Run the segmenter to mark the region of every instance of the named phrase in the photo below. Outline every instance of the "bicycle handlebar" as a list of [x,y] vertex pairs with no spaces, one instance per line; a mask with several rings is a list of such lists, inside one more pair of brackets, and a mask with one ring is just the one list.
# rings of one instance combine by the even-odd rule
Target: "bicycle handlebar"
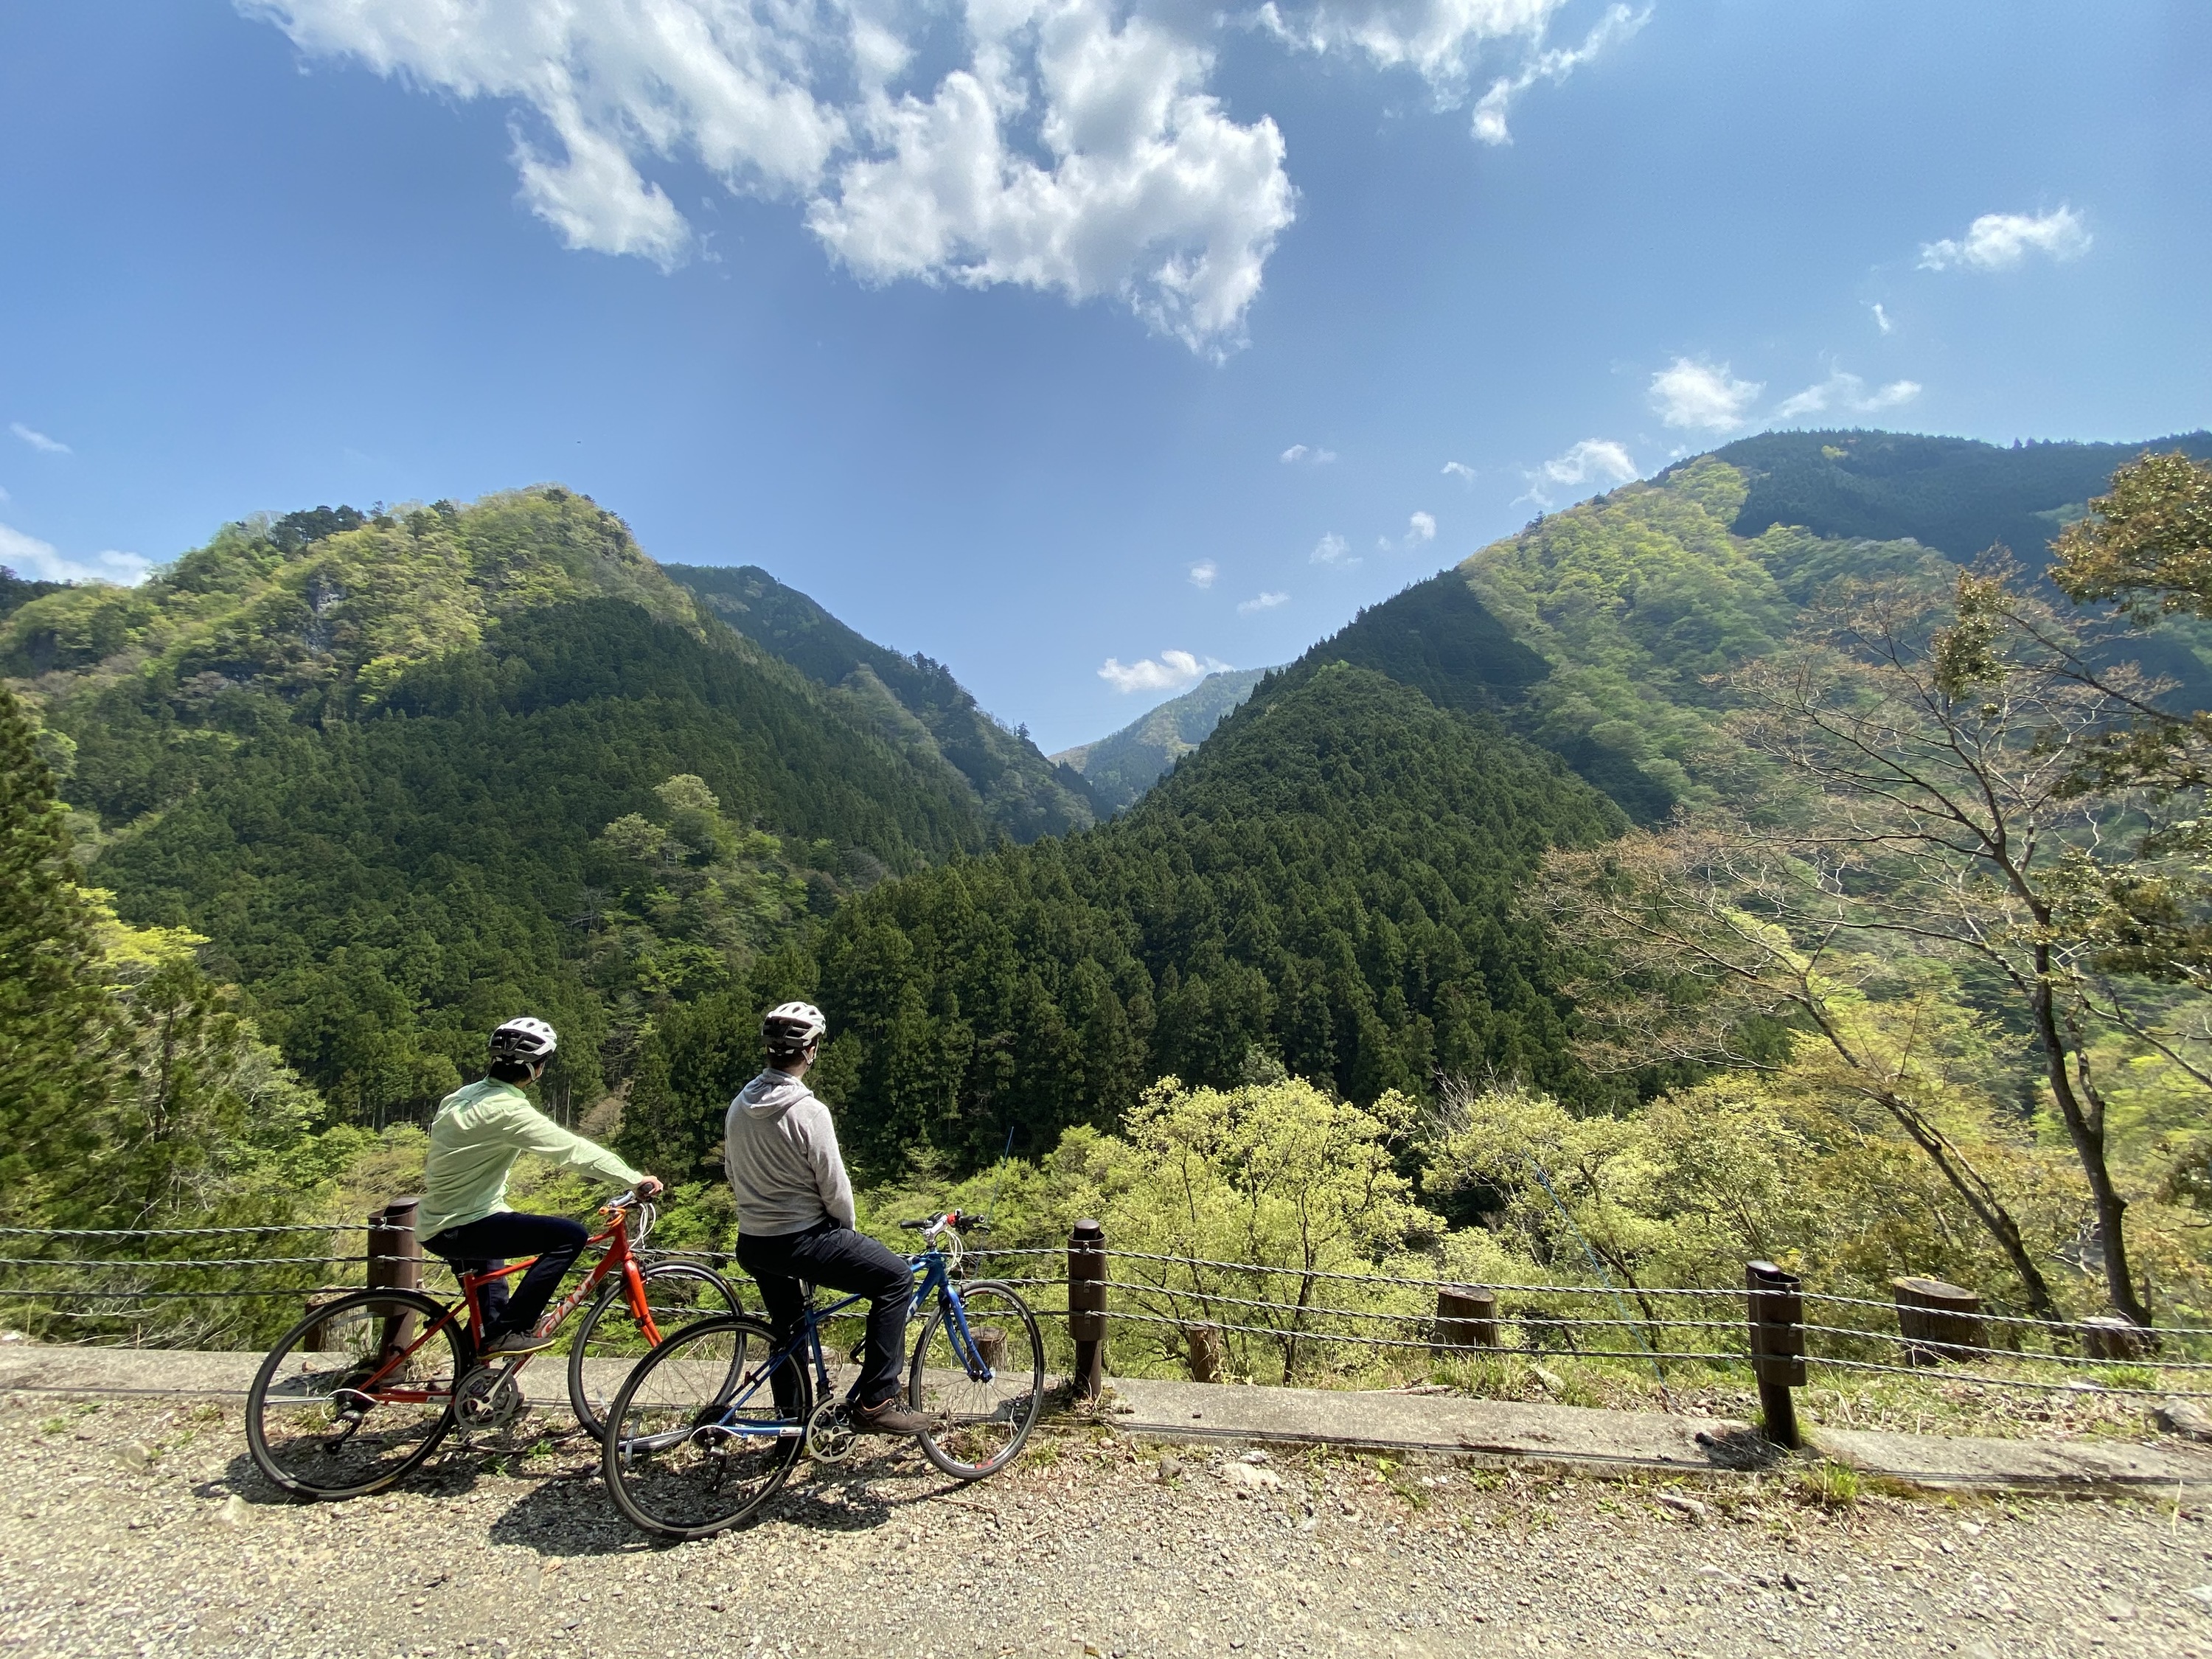
[[955,1210],[931,1218],[902,1220],[897,1224],[903,1230],[927,1233],[942,1229],[956,1231],[989,1232],[991,1225],[988,1219],[969,1216]]

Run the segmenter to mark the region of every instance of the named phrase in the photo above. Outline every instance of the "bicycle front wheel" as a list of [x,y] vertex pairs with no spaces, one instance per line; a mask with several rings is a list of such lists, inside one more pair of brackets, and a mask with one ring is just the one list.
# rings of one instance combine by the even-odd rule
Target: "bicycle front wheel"
[[[582,1316],[568,1352],[568,1383],[571,1404],[580,1425],[595,1439],[602,1437],[612,1398],[634,1364],[652,1346],[632,1313],[620,1277],[611,1280]],[[744,1311],[736,1290],[724,1279],[702,1265],[665,1261],[642,1270],[648,1307],[663,1337],[703,1318],[738,1316]],[[742,1366],[742,1349],[733,1358]]]
[[931,1425],[918,1438],[924,1455],[942,1472],[963,1481],[979,1480],[1006,1466],[1018,1455],[1040,1415],[1044,1395],[1043,1348],[1036,1319],[1021,1297],[1007,1285],[981,1281],[957,1291],[966,1334],[963,1336],[951,1318],[952,1307],[942,1297],[924,1328],[912,1359],[908,1393],[909,1407],[928,1419]]
[[704,1320],[671,1334],[633,1370],[610,1405],[603,1453],[605,1484],[621,1513],[643,1531],[673,1540],[702,1537],[742,1522],[759,1511],[786,1480],[801,1453],[812,1402],[810,1382],[798,1350],[778,1352],[768,1325],[743,1316]]
[[[406,1291],[374,1290],[349,1294],[313,1311],[283,1338],[262,1364],[249,1392],[245,1419],[249,1448],[257,1467],[280,1488],[300,1498],[338,1498],[372,1493],[396,1482],[429,1457],[451,1427],[455,1382],[464,1370],[464,1336],[447,1308],[428,1296]],[[413,1350],[393,1364],[386,1360],[411,1346]]]

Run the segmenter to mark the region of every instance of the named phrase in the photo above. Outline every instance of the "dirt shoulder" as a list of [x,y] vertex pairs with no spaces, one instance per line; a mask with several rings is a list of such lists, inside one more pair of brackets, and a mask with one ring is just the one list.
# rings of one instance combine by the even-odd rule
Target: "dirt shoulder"
[[978,1487],[956,1489],[902,1447],[808,1474],[750,1531],[676,1548],[649,1547],[614,1515],[596,1483],[594,1447],[548,1413],[544,1437],[509,1450],[458,1449],[401,1492],[344,1504],[295,1505],[273,1498],[246,1460],[234,1403],[13,1398],[0,1404],[0,1447],[17,1494],[0,1516],[0,1645],[33,1654],[615,1656],[635,1653],[986,1655],[1664,1653],[2212,1654],[2212,1530],[2206,1509],[2140,1500],[1871,1497],[1832,1510],[1782,1478],[1619,1479],[1273,1449],[1243,1476],[1224,1477],[1236,1448],[1151,1447],[1087,1431],[1047,1436],[1017,1468]]

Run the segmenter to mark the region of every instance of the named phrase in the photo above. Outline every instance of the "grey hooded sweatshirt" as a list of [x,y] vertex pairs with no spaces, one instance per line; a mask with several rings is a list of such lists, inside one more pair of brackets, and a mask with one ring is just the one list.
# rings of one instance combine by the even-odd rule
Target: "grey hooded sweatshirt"
[[827,1217],[841,1227],[853,1227],[855,1217],[853,1195],[829,1109],[799,1079],[771,1067],[749,1082],[732,1102],[725,1121],[725,1168],[735,1194],[741,1233],[753,1237],[775,1237],[802,1232]]

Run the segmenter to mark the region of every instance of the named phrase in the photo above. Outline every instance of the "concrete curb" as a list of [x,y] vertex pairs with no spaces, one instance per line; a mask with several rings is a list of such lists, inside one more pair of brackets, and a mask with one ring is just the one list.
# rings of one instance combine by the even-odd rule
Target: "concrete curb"
[[[1152,1440],[1318,1444],[1368,1450],[1710,1475],[1782,1466],[1798,1460],[1765,1444],[1749,1425],[1738,1421],[1440,1395],[1214,1385],[1143,1379],[1115,1379],[1105,1407],[1062,1420],[1093,1421],[1117,1433]],[[2212,1450],[2170,1439],[2155,1443],[2027,1440],[1894,1434],[1817,1427],[1807,1433],[1808,1451],[1874,1476],[1936,1491],[2127,1492],[2146,1496],[2212,1495]],[[9,1345],[0,1347],[0,1393],[131,1398],[243,1398],[262,1360],[259,1353]]]

